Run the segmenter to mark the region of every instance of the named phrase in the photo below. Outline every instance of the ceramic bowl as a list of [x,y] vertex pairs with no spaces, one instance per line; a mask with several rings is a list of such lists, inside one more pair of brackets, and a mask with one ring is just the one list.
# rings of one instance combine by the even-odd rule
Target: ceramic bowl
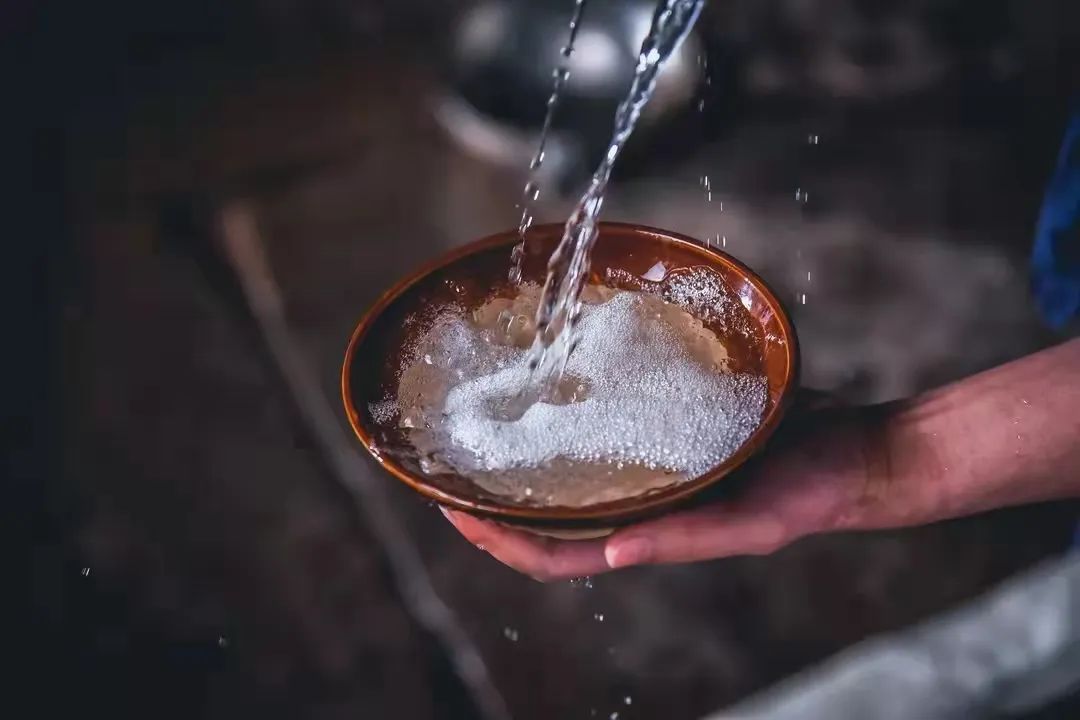
[[[590,281],[607,284],[613,270],[623,277],[706,266],[719,273],[758,327],[754,333],[755,340],[741,343],[724,338],[738,364],[767,377],[768,399],[759,427],[733,455],[701,476],[634,497],[583,507],[567,507],[520,503],[488,493],[465,478],[452,474],[425,474],[403,430],[394,423],[380,425],[372,415],[371,405],[395,394],[403,355],[423,323],[414,321],[451,302],[471,308],[510,288],[507,277],[511,249],[517,240],[516,231],[507,231],[472,242],[425,266],[396,283],[363,315],[348,344],[341,375],[342,396],[348,419],[360,443],[387,472],[422,495],[442,505],[535,532],[566,538],[599,537],[622,525],[667,512],[694,499],[720,483],[764,447],[781,422],[798,385],[799,354],[797,339],[787,311],[774,293],[758,275],[731,256],[676,233],[630,224],[601,223],[591,262]],[[543,225],[530,230],[523,265],[524,279],[542,284],[548,257],[560,238],[562,225]]]

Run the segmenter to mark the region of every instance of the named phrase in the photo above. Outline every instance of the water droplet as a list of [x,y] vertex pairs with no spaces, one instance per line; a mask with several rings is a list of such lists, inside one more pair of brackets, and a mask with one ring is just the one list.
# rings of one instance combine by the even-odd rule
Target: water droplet
[[217,642],[218,647],[223,649],[228,648],[229,642],[228,638],[223,635],[218,637]]
[[519,638],[519,634],[517,630],[508,626],[503,629],[503,634],[505,638],[511,642],[517,642]]
[[795,191],[795,200],[800,203],[804,204],[808,203],[809,197],[809,193],[800,188]]
[[624,699],[624,703],[628,706],[632,704],[632,697],[627,695]]
[[804,292],[802,295],[801,293],[801,303],[802,305],[806,305],[807,301],[807,296]]
[[533,492],[532,488],[530,487],[526,487],[525,490],[525,495],[528,496],[532,496]]
[[604,622],[604,614],[602,613],[595,613],[594,615],[594,619],[599,622]]
[[89,567],[83,567],[81,570],[81,575],[84,577],[89,577],[89,576],[91,572],[91,568]]
[[433,364],[433,360],[430,354],[425,354],[423,360],[425,364],[431,365]]
[[820,141],[819,135],[815,134],[809,134],[807,140],[808,144],[813,145],[818,145]]
[[609,719],[612,720],[618,720],[619,718],[619,713],[617,711],[610,713]]

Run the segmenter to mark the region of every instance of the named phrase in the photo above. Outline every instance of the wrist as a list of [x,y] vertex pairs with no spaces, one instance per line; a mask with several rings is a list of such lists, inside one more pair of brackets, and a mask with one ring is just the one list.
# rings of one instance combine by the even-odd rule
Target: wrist
[[850,506],[843,523],[845,529],[863,530],[896,528],[924,524],[948,515],[953,504],[946,477],[950,470],[948,461],[939,450],[937,433],[923,424],[919,400],[889,403],[860,409],[854,419],[856,443],[859,453],[859,471],[855,479]]

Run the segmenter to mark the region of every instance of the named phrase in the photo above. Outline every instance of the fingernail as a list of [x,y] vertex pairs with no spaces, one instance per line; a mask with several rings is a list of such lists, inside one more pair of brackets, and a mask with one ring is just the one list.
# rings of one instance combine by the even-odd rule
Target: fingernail
[[610,568],[614,569],[641,564],[648,561],[652,555],[652,542],[642,538],[635,538],[622,541],[610,542],[605,549],[605,559]]

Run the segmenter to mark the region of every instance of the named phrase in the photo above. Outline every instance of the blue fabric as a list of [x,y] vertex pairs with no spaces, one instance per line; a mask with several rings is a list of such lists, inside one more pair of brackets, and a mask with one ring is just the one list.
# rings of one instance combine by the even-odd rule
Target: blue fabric
[[[1054,328],[1061,329],[1080,314],[1080,102],[1077,102],[1070,120],[1054,173],[1048,186],[1038,221],[1032,257],[1032,286],[1038,307],[1045,321]],[[1074,531],[1072,545],[1073,551],[1080,551],[1080,523]]]
[[1080,103],[1078,103],[1070,120],[1054,174],[1048,186],[1038,221],[1032,259],[1032,285],[1038,307],[1045,321],[1054,328],[1061,329],[1080,314]]

